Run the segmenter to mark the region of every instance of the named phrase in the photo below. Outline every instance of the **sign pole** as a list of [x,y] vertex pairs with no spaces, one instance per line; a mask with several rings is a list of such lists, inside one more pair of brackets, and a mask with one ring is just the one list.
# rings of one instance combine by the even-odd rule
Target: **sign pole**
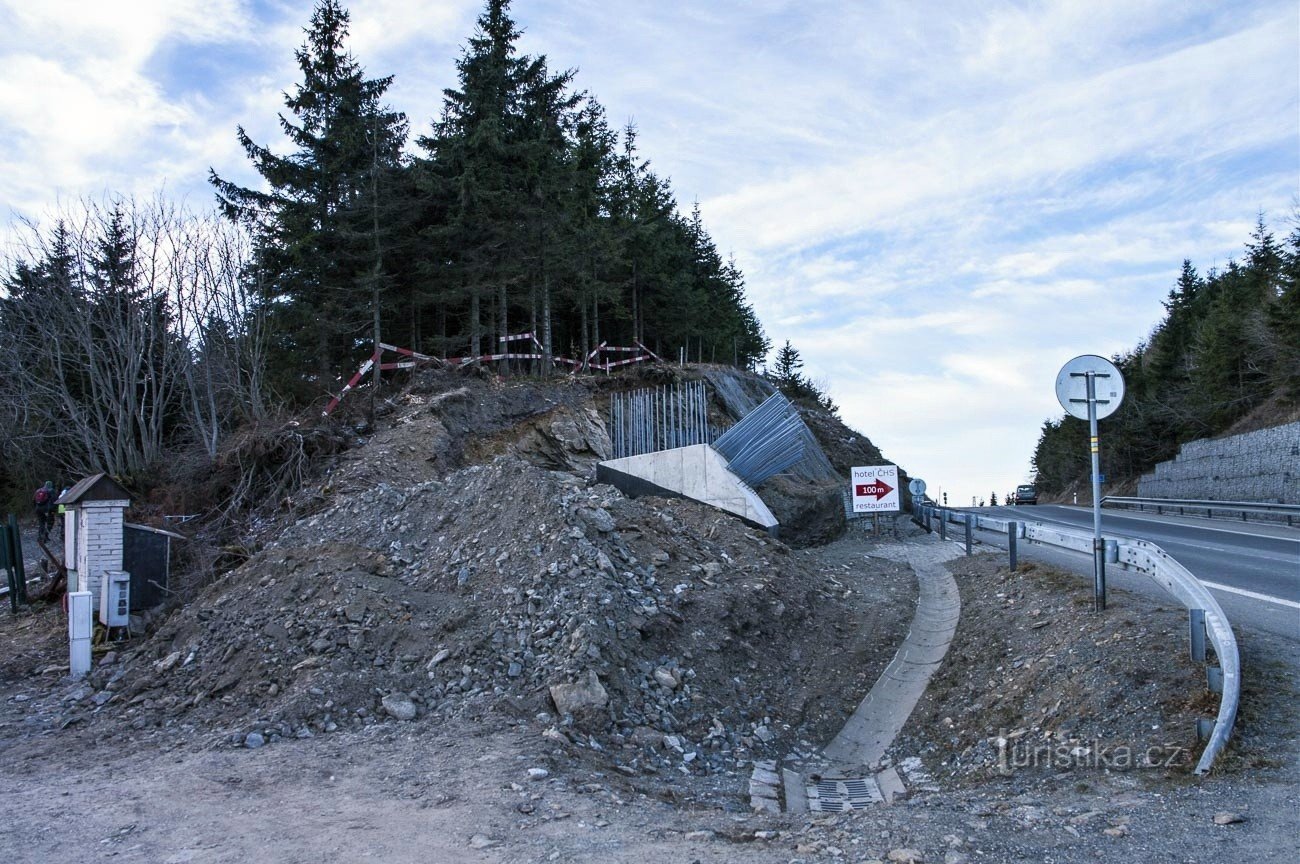
[[1094,533],[1093,544],[1094,568],[1094,609],[1099,612],[1106,608],[1105,545],[1101,532],[1101,477],[1099,451],[1098,420],[1108,417],[1118,409],[1124,397],[1125,387],[1122,373],[1112,362],[1095,355],[1081,355],[1070,360],[1061,368],[1056,381],[1056,394],[1059,402],[1069,415],[1088,422]]
[[1093,546],[1094,560],[1094,609],[1099,612],[1106,609],[1106,587],[1104,545],[1101,532],[1101,493],[1096,386],[1097,373],[1091,370],[1086,372],[1087,400],[1090,438],[1089,445],[1091,460],[1091,473],[1094,532]]

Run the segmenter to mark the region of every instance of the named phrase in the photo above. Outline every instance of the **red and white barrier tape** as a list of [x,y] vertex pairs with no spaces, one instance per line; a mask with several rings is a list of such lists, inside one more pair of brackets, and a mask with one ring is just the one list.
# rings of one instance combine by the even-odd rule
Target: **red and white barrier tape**
[[[463,368],[474,363],[487,363],[505,360],[541,361],[546,359],[543,347],[532,332],[523,333],[498,338],[498,342],[505,343],[515,341],[530,340],[537,349],[537,353],[518,353],[514,352],[442,359],[385,343],[378,343],[378,347],[373,355],[365,360],[337,396],[331,398],[323,413],[328,416],[347,393],[356,387],[367,373],[378,363],[381,371],[415,368],[425,362],[443,363]],[[637,340],[635,347],[609,346],[604,341],[586,356],[585,362],[559,356],[550,357],[552,363],[570,365],[574,375],[585,365],[589,368],[608,372],[614,368],[652,359],[661,362],[659,357]],[[592,362],[601,352],[618,353],[630,353],[641,351],[646,355],[616,361]],[[391,351],[414,359],[387,363],[381,362],[382,351]]]

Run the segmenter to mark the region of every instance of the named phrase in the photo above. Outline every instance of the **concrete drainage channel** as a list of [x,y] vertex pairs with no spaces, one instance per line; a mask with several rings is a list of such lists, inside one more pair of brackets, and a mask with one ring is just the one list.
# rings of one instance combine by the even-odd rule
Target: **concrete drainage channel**
[[960,615],[960,595],[954,579],[942,564],[959,554],[949,543],[929,546],[895,545],[880,547],[875,555],[908,562],[916,574],[919,586],[917,608],[908,635],[883,673],[838,734],[824,749],[822,764],[804,767],[802,772],[779,767],[775,760],[755,762],[749,788],[752,809],[762,812],[781,813],[783,797],[786,812],[839,812],[890,803],[910,788],[935,789],[933,781],[915,757],[876,770],[890,745],[903,727],[950,647]]

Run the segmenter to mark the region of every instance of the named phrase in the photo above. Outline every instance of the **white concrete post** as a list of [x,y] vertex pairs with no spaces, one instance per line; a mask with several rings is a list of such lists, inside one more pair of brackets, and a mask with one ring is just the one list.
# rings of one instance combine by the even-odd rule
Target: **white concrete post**
[[70,647],[70,675],[75,678],[87,674],[91,667],[91,639],[93,630],[92,617],[92,595],[86,591],[68,592],[68,623]]

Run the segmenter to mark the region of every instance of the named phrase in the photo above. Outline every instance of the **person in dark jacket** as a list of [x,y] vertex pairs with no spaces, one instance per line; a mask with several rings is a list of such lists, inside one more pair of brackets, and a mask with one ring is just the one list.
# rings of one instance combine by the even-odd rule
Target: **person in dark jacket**
[[52,481],[47,481],[36,490],[33,497],[34,508],[38,519],[38,541],[44,543],[48,541],[55,521],[55,502],[58,496],[56,492]]

